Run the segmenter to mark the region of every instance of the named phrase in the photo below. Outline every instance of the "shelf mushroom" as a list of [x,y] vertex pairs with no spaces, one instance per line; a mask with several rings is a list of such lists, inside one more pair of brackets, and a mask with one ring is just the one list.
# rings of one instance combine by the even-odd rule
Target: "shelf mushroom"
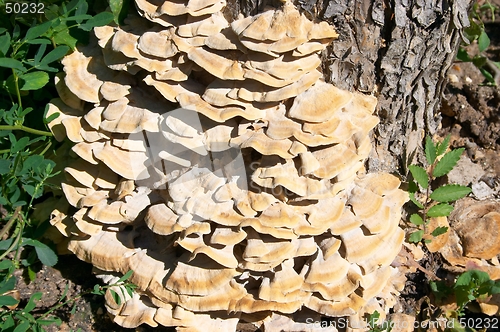
[[180,330],[233,331],[240,320],[272,328],[271,322],[283,323],[310,312],[336,317],[359,317],[369,308],[378,307],[378,297],[388,303],[398,287],[390,285],[401,276],[389,265],[400,250],[404,234],[398,226],[406,194],[398,189],[400,181],[390,174],[365,174],[363,165],[371,149],[369,133],[377,123],[375,97],[341,90],[321,79],[319,52],[338,36],[332,25],[311,22],[287,0],[279,9],[269,9],[255,16],[227,22],[221,12],[226,2],[213,0],[166,1],[136,0],[141,18],[130,14],[123,26],[97,27],[92,45],[78,48],[63,61],[65,74],[58,77],[57,87],[62,99],[52,101],[48,114],[61,113],[49,126],[59,140],[68,138],[78,159],[66,168],[67,178],[62,188],[69,203],[78,210],[72,215],[56,212],[52,223],[61,231],[73,253],[101,270],[100,274],[109,280],[133,270],[131,281],[139,287],[119,305],[107,295],[107,308],[118,324],[131,328],[141,324],[175,326]]

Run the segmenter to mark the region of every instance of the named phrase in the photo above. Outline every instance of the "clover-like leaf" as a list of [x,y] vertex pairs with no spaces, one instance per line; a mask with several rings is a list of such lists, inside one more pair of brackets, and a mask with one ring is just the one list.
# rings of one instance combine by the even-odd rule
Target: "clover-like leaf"
[[36,72],[32,72],[24,74],[19,77],[22,81],[21,82],[20,90],[24,91],[31,90],[37,90],[45,86],[49,81],[49,76],[46,72],[42,71],[34,71]]

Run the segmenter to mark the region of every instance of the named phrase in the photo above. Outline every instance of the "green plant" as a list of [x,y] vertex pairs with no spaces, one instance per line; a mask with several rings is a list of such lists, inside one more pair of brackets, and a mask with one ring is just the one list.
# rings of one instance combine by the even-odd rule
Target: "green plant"
[[[495,18],[495,13],[498,8],[489,1],[487,0],[481,4],[479,1],[474,3],[469,15],[470,26],[464,29],[463,35],[467,40],[462,43],[457,55],[457,59],[464,62],[471,62],[478,68],[489,83],[494,85],[498,85],[500,69],[500,62],[496,62],[489,59],[484,53],[490,45],[490,39],[485,30],[485,25],[481,18],[486,12],[490,12],[494,22]],[[477,40],[478,46],[479,54],[472,56],[468,53],[465,47],[468,44]]]
[[[30,281],[35,278],[38,262],[50,266],[57,264],[57,256],[50,246],[40,241],[48,225],[47,217],[36,220],[33,213],[35,203],[54,201],[53,192],[60,190],[58,182],[53,180],[65,165],[57,165],[50,157],[57,154],[57,143],[45,125],[58,115],[46,118],[46,105],[56,94],[53,76],[62,69],[59,61],[79,43],[88,43],[90,29],[94,27],[121,21],[126,13],[127,0],[109,0],[112,13],[103,11],[93,15],[88,14],[89,4],[84,0],[54,0],[43,2],[43,12],[29,13],[14,13],[11,8],[7,16],[6,1],[0,0],[0,187],[0,306],[17,306],[18,300],[11,295],[15,290],[16,280],[14,273],[15,269],[24,268]],[[41,331],[41,326],[47,324],[46,314],[35,320],[31,314],[36,303],[41,297],[41,293],[34,293],[24,308],[11,311],[4,310],[0,314],[3,320],[2,330],[25,331],[27,326],[34,331]],[[16,328],[6,328],[10,324],[15,324]],[[50,319],[51,323],[58,322]]]
[[385,321],[380,322],[380,314],[378,311],[374,311],[368,318],[369,332],[385,332],[383,331],[390,332],[392,329],[391,322],[387,320]]
[[[33,293],[23,309],[5,310],[0,313],[0,331],[6,331],[23,332],[29,330],[35,332],[40,332],[45,331],[44,326],[55,324],[59,326],[62,322],[59,317],[52,316],[52,313],[64,306],[73,304],[71,311],[73,315],[76,310],[76,301],[80,298],[86,295],[91,294],[102,296],[108,291],[110,291],[116,303],[120,306],[122,298],[131,297],[134,290],[137,286],[127,281],[132,275],[134,271],[128,271],[125,275],[120,278],[114,283],[104,286],[96,284],[92,289],[85,291],[67,300],[64,300],[68,290],[68,285],[56,304],[52,308],[36,318],[33,314],[36,304],[42,297],[42,292]],[[15,304],[15,300],[11,297],[5,295],[0,297],[0,306],[5,306]],[[2,292],[6,288],[13,289],[14,283],[0,287]],[[121,295],[111,288],[117,288],[122,293]]]
[[[11,32],[5,28],[0,28],[0,76],[2,80],[0,95],[8,98],[0,98],[0,185],[2,189],[0,197],[3,225],[0,235],[4,240],[0,241],[0,260],[5,258],[12,252],[16,253],[11,257],[13,265],[4,276],[8,281],[14,269],[22,265],[28,267],[29,277],[35,277],[31,266],[37,258],[45,265],[54,265],[57,261],[57,256],[49,247],[38,240],[42,232],[36,232],[37,227],[30,218],[34,201],[41,198],[48,188],[55,187],[47,181],[57,174],[54,162],[46,158],[46,154],[53,145],[52,134],[45,129],[45,124],[52,119],[45,119],[43,107],[38,106],[51,92],[52,87],[48,86],[50,79],[59,69],[57,62],[79,41],[70,33],[74,27],[88,32],[92,27],[109,23],[113,18],[112,13],[100,13],[93,17],[86,14],[88,6],[84,0],[75,0],[65,6],[63,2],[61,8],[54,4],[48,7],[45,13],[45,21],[40,22],[34,21],[29,28],[18,24],[15,16],[9,19],[2,20],[3,24],[12,20],[13,28]],[[36,255],[28,254],[26,259],[20,260],[21,248],[28,246],[34,247]],[[20,24],[26,24],[26,18],[18,15]],[[2,0],[0,8],[4,5]]]
[[452,295],[454,296],[457,306],[456,313],[458,317],[463,316],[466,306],[473,301],[478,300],[483,300],[492,295],[500,293],[500,280],[493,281],[486,272],[478,270],[470,270],[461,274],[455,281],[453,285],[449,286],[443,281],[430,281],[431,290],[432,290],[438,302]]
[[[440,143],[434,143],[430,137],[426,137],[425,148],[425,154],[428,165],[427,169],[417,165],[410,165],[409,168],[413,178],[409,183],[409,193],[410,199],[418,208],[420,212],[410,215],[410,222],[416,226],[422,228],[410,234],[409,241],[416,243],[421,241],[426,233],[426,227],[429,223],[432,217],[448,216],[453,210],[453,205],[447,204],[465,196],[472,191],[469,187],[453,184],[445,185],[432,190],[432,185],[436,180],[449,173],[457,163],[465,148],[456,149],[446,153],[450,139],[449,135]],[[445,233],[448,227],[438,227],[430,234],[435,237]]]

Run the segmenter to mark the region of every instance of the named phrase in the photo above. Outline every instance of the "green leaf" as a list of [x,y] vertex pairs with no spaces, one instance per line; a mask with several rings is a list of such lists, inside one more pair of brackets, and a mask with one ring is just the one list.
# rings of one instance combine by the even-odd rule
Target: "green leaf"
[[12,32],[12,39],[17,40],[15,39],[19,39],[21,30],[19,26],[19,25],[16,24],[14,27],[13,31]]
[[437,148],[437,155],[439,156],[446,152],[446,150],[448,147],[451,137],[451,136],[452,135],[448,134],[441,143],[438,143]]
[[29,266],[27,266],[28,275],[30,282],[33,282],[36,278],[36,270],[35,272],[31,266],[30,264]]
[[40,61],[42,57],[46,50],[47,46],[46,44],[41,44],[38,49],[36,55],[35,53],[34,62],[36,66]]
[[29,195],[35,199],[40,198],[43,194],[43,187],[41,186],[36,186],[25,184],[24,183],[23,188]]
[[0,159],[0,175],[4,175],[9,173],[10,171],[11,160],[9,159]]
[[451,151],[445,154],[439,161],[436,165],[433,171],[432,175],[435,177],[439,177],[445,175],[453,169],[456,165],[462,154],[465,149],[464,148],[460,148]]
[[114,290],[110,289],[109,290],[111,294],[113,299],[117,305],[120,305],[121,303],[121,299],[119,295]]
[[44,118],[44,123],[47,124],[51,122],[60,116],[60,113],[54,113],[49,116],[50,117]]
[[[80,1],[77,6],[75,11],[75,15],[77,16],[86,14],[88,10],[88,5],[86,1]],[[81,23],[84,18],[80,19],[74,20],[78,22],[76,23]]]
[[58,259],[58,257],[55,253],[50,247],[45,244],[41,242],[36,240],[32,240],[32,244],[35,248],[35,250],[39,259],[42,263],[43,264],[47,266],[53,266],[57,263]]
[[471,188],[455,184],[447,185],[436,189],[430,196],[430,198],[436,201],[441,202],[449,202],[457,200],[465,196],[471,192]]
[[37,166],[43,162],[44,158],[43,156],[37,155],[31,155],[24,160],[23,166],[23,170],[27,170],[31,169],[32,170],[36,168],[36,166]]
[[416,231],[410,234],[409,238],[409,242],[417,243],[421,241],[423,237],[424,233],[423,229],[418,231]]
[[[0,271],[8,269],[14,266],[14,265],[13,261],[9,260],[10,259],[6,259],[1,261],[0,262]],[[5,250],[4,248],[3,250]]]
[[36,44],[46,45],[50,45],[51,43],[52,42],[48,39],[44,38],[38,38],[31,40],[27,41],[27,44],[31,44],[38,45]]
[[23,80],[22,84],[21,82],[20,90],[24,91],[33,90],[37,90],[41,88],[46,85],[49,81],[49,76],[46,72],[40,71],[34,71],[36,72],[32,72],[21,75],[19,78]]
[[470,270],[463,273],[463,274],[458,277],[455,283],[455,288],[459,287],[460,286],[472,286],[473,283],[478,284],[476,285],[482,284],[491,280],[489,276],[486,272],[478,270]]
[[77,7],[81,5],[82,2],[85,2],[81,0],[72,0],[71,2],[65,5],[63,2],[62,6],[63,4],[63,13],[65,13],[65,14],[70,12],[77,8]]
[[415,180],[422,188],[427,189],[428,187],[428,179],[427,172],[422,167],[415,165],[411,165],[410,164],[409,169],[412,175]]
[[479,52],[482,52],[488,48],[490,44],[490,39],[484,30],[482,30],[480,35],[478,39]]
[[129,0],[108,0],[110,7],[111,10],[113,14],[115,23],[118,24],[123,24],[126,16],[127,15],[130,2]]
[[17,69],[23,72],[27,70],[20,61],[14,59],[8,58],[0,58],[0,67],[3,67]]
[[25,332],[29,329],[31,324],[30,323],[29,321],[24,321],[15,328],[13,332]]
[[33,310],[36,306],[36,302],[40,300],[42,297],[43,293],[41,292],[35,292],[37,293],[32,294],[28,302],[23,310],[25,312],[29,312]]
[[496,85],[496,82],[494,77],[488,70],[483,67],[479,68],[480,71],[481,72],[488,82],[489,83],[493,85]]
[[93,27],[103,26],[113,21],[114,17],[112,13],[108,12],[101,12],[91,18],[83,24],[82,24],[78,27],[86,31],[90,31]]
[[75,300],[70,311],[70,314],[73,315],[76,313],[77,309],[77,303]]
[[429,209],[427,213],[427,216],[431,217],[435,217],[448,216],[453,210],[453,206],[450,205],[445,203],[441,203],[434,206]]
[[[60,318],[54,317],[52,317],[48,319],[38,319],[36,320],[37,324],[42,325],[49,325],[54,324],[57,326],[61,325],[62,322]],[[41,331],[46,331],[42,329]],[[75,305],[77,304],[76,302]],[[74,314],[73,312],[72,314]]]
[[369,324],[371,328],[374,328],[377,324],[378,321],[380,317],[380,313],[378,311],[374,311],[369,317]]
[[423,225],[424,223],[422,217],[417,214],[412,214],[410,217],[410,222],[418,226],[419,225]]
[[75,49],[78,40],[71,35],[70,36],[69,30],[66,26],[65,24],[61,24],[61,27],[57,27],[61,30],[55,31],[53,37],[54,41],[56,44],[65,45],[69,46],[71,49]]
[[[11,245],[13,241],[13,239],[12,238],[8,238],[8,239],[0,241],[0,250],[7,250]],[[3,282],[6,280],[2,280],[0,283],[0,285],[4,283]],[[2,291],[0,288],[0,293],[1,295]]]
[[49,21],[38,25],[35,25],[28,30],[24,39],[24,41],[31,40],[39,37],[43,35],[51,27],[52,23],[53,22]]
[[425,149],[425,153],[428,164],[431,165],[433,164],[436,158],[436,147],[434,143],[430,137],[428,135],[426,138]]
[[460,47],[460,48],[457,55],[457,59],[464,62],[471,62],[472,60],[469,56],[467,52],[464,48]]
[[10,44],[11,40],[9,32],[4,35],[0,36],[0,52],[1,52],[0,56],[6,56],[9,50],[11,45]]
[[134,272],[133,270],[129,270],[129,271],[116,281],[115,284],[118,284],[124,281],[129,279],[132,275]]
[[415,198],[415,194],[412,192],[410,192],[409,195],[410,200],[419,208],[422,209],[424,208],[424,205]]
[[442,226],[435,228],[431,234],[432,236],[436,237],[440,235],[444,234],[448,231],[448,227]]
[[41,61],[42,64],[46,65],[60,59],[66,55],[69,50],[69,46],[62,45],[57,47],[46,55]]
[[93,291],[90,293],[97,295],[104,295],[104,292],[100,286],[101,285],[95,284],[93,288]]
[[29,141],[29,137],[25,137],[27,136],[20,138],[19,141],[15,142],[13,146],[11,146],[11,153],[14,154],[22,150],[28,145]]
[[0,284],[0,294],[3,294],[9,291],[14,290],[16,283],[16,278],[14,277],[10,277],[10,278],[6,280],[2,280],[2,281]]
[[408,183],[408,192],[413,193],[417,193],[415,192],[419,191],[419,187],[418,186],[414,181],[410,180]]
[[5,295],[0,295],[0,306],[9,306],[14,305],[18,303],[20,302],[11,296]]

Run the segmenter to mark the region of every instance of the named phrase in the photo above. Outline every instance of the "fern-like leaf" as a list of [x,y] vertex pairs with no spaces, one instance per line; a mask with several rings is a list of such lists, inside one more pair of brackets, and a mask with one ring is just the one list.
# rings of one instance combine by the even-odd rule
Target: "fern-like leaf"
[[435,177],[439,177],[445,175],[453,169],[456,165],[460,157],[464,150],[464,148],[460,148],[449,152],[444,155],[439,161],[436,165],[433,171],[432,175]]

